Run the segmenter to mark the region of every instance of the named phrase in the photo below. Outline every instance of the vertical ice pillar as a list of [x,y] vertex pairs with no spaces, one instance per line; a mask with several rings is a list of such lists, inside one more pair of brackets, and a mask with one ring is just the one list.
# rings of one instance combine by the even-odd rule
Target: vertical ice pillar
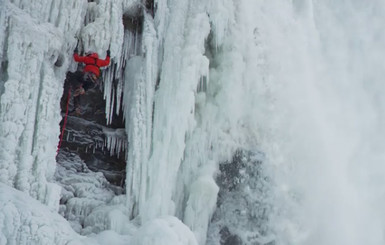
[[[57,80],[53,80],[54,76],[49,79],[45,80],[47,71],[44,52],[48,52],[49,47],[59,46],[60,43],[57,38],[57,33],[51,34],[47,31],[41,31],[33,26],[26,27],[25,19],[29,16],[24,16],[20,19],[15,12],[14,15],[9,17],[7,40],[8,45],[6,51],[8,65],[6,70],[8,80],[4,82],[4,92],[1,97],[0,122],[1,131],[0,135],[1,153],[1,162],[0,166],[1,176],[0,181],[9,185],[13,185],[19,189],[28,192],[39,192],[46,187],[44,184],[37,187],[31,185],[35,178],[44,178],[47,176],[40,176],[34,175],[33,171],[38,169],[33,167],[34,163],[34,152],[39,147],[40,158],[44,158],[49,152],[53,152],[50,158],[51,164],[48,164],[49,160],[36,162],[38,168],[42,165],[52,166],[55,162],[54,158],[57,132],[56,133],[49,121],[53,121],[58,123],[58,115],[52,107],[50,111],[46,110],[41,110],[41,106],[45,107],[50,105],[50,103],[59,104],[52,99],[57,97],[57,92],[60,85]],[[49,120],[45,122],[44,135],[50,144],[51,151],[40,152],[46,148],[40,148],[37,140],[40,135],[36,134],[40,123],[44,122],[44,120]],[[42,93],[49,88],[45,87],[44,80],[51,84],[51,98],[45,97]],[[29,20],[33,24],[34,20]],[[51,71],[53,64],[51,64]]]
[[[152,101],[148,100],[144,105],[147,109],[138,109],[142,103],[138,100],[133,104],[136,115],[140,115],[146,110],[148,114],[144,117],[136,117],[136,123],[126,127],[143,127],[138,131],[143,139],[133,138],[134,142],[130,142],[129,159],[128,164],[127,191],[130,191],[129,200],[135,213],[139,213],[143,222],[164,215],[176,215],[175,196],[179,169],[184,157],[186,139],[196,125],[194,115],[196,88],[202,76],[208,76],[209,60],[203,55],[205,51],[204,43],[210,31],[209,19],[203,8],[197,8],[191,1],[172,1],[164,8],[159,8],[155,17],[154,24],[158,39],[154,40],[155,50],[146,50],[149,55],[155,51],[159,57],[159,85],[154,98],[154,104],[152,132],[150,130],[151,124],[144,125],[143,119],[148,121],[152,119],[151,114]],[[145,62],[145,76],[156,74],[156,64],[156,60],[149,61],[150,55]],[[151,137],[151,145],[143,136],[143,132],[147,132],[146,136]],[[207,215],[199,216],[199,220],[210,220]],[[195,198],[193,194],[190,201],[200,205]],[[196,221],[191,213],[191,224]],[[155,86],[154,82],[145,84]],[[143,37],[144,43],[149,40]],[[147,144],[143,149],[143,141]],[[145,78],[151,81],[155,78]],[[149,86],[146,91],[151,91]],[[135,97],[141,97],[136,93]],[[163,21],[168,21],[165,25]],[[151,26],[151,22],[146,23]]]
[[[182,83],[180,77],[180,71],[182,60],[183,38],[183,34],[188,6],[188,1],[171,1],[168,6],[168,12],[157,12],[157,15],[165,15],[168,20],[168,28],[157,32],[159,37],[157,51],[161,56],[162,63],[159,68],[161,70],[159,90],[156,93],[155,101],[154,122],[152,136],[152,154],[144,161],[140,167],[133,171],[141,171],[141,178],[136,181],[135,185],[140,187],[143,191],[136,193],[140,202],[138,208],[139,213],[143,221],[151,219],[161,215],[173,214],[172,191],[176,176],[183,152],[183,141],[185,140],[180,141],[179,137],[184,137],[184,120],[182,114],[187,113],[182,109],[176,113],[175,105],[185,106],[186,101],[178,101],[177,97],[182,95],[178,88]],[[179,123],[182,123],[179,131],[174,125]]]
[[145,200],[145,195],[141,194],[146,192],[148,175],[148,160],[151,146],[153,105],[154,95],[158,69],[157,45],[158,45],[152,17],[145,13],[144,17],[142,43],[143,56],[132,57],[126,64],[124,91],[124,107],[126,126],[129,144],[126,185],[127,199],[128,204],[131,215],[137,215],[138,209]]
[[[62,1],[45,0],[38,3],[2,1],[0,24],[4,23],[1,28],[1,51],[1,55],[0,98],[0,182],[28,193],[35,198],[55,209],[58,204],[59,188],[52,181],[54,171],[56,166],[55,155],[59,132],[58,127],[60,119],[59,101],[66,70],[68,66],[67,58],[74,40],[73,36],[80,24],[83,6],[82,2],[73,1],[66,7],[62,6]],[[55,12],[59,14],[52,17],[51,12]],[[57,8],[61,8],[59,12]]]

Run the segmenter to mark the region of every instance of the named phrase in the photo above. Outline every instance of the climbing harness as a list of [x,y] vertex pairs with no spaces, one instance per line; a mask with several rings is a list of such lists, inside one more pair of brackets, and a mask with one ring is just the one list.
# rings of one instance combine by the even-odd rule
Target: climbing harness
[[98,84],[98,76],[92,72],[86,72],[83,77],[83,79],[84,81],[89,80],[93,82],[94,83]]

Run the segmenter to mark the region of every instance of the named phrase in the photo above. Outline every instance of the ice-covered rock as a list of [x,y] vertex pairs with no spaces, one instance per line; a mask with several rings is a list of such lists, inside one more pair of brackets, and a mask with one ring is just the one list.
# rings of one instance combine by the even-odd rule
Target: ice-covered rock
[[46,206],[35,200],[24,193],[9,187],[3,184],[0,184],[0,244],[37,244],[35,245],[62,244],[64,245],[81,238],[70,226],[67,220],[66,220],[56,212],[48,210]]
[[147,244],[148,245],[167,245],[171,244],[176,245],[198,245],[198,244],[194,235],[188,227],[175,217],[171,216],[165,216],[150,221],[144,224],[135,234],[132,238],[132,244],[137,245]]

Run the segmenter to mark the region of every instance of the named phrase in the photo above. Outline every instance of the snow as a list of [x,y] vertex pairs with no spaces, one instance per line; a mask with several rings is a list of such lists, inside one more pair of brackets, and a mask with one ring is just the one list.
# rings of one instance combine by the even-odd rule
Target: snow
[[[246,244],[258,243],[295,244],[384,244],[384,187],[383,112],[385,107],[383,77],[385,68],[383,22],[385,4],[380,0],[365,2],[350,0],[345,1],[215,0],[155,0],[155,17],[143,10],[143,2],[138,0],[101,0],[93,2],[74,0],[3,0],[0,6],[0,244],[169,244],[192,245],[215,244],[221,242],[221,235],[211,218],[218,207],[217,198],[220,191],[215,179],[219,174],[219,164],[230,161],[237,150],[263,153],[265,157],[261,170],[271,186],[263,190],[262,203],[270,208],[262,223],[266,233],[256,239],[253,232],[240,229],[247,214],[261,211],[245,212],[246,208],[258,209],[258,205],[244,201],[258,191],[245,188],[243,194],[231,194],[224,208],[240,210],[240,216],[227,228]],[[106,103],[106,120],[111,124],[114,113],[124,113],[125,131],[103,129],[106,139],[105,145],[113,156],[126,152],[127,163],[125,189],[111,185],[100,172],[91,172],[77,155],[59,153],[60,165],[55,162],[61,116],[59,104],[66,72],[77,69],[72,54],[78,39],[80,51],[96,50],[103,59],[110,47],[112,61],[110,67],[103,70],[103,90]],[[135,29],[123,23],[133,18],[142,23]],[[244,199],[237,204],[232,198],[239,195]],[[225,225],[227,217],[215,217],[223,220],[216,223]],[[258,198],[250,198],[251,202],[261,202]],[[208,231],[215,231],[208,240]]]
[[163,216],[165,217],[160,217],[149,222],[144,224],[132,238],[132,244],[137,245],[145,244],[152,245],[152,244],[163,245],[173,244],[178,245],[196,245],[198,244],[193,234],[186,225],[176,218],[171,216]]
[[138,230],[136,226],[129,222],[129,218],[127,216],[123,211],[125,206],[121,205],[115,205],[113,206],[101,206],[95,209],[88,215],[84,221],[85,230],[85,234],[90,234],[94,233],[96,234],[102,231],[108,230],[113,231],[121,235],[131,235]]
[[71,228],[66,220],[56,212],[47,210],[46,206],[30,197],[26,194],[9,187],[3,184],[0,184],[0,206],[2,211],[0,215],[0,232],[0,244],[7,244],[66,244],[70,241],[77,239],[79,237]]
[[[112,203],[117,197],[116,195],[121,194],[122,190],[117,187],[112,186],[105,178],[103,174],[99,172],[91,172],[88,168],[76,154],[70,153],[60,152],[58,158],[61,163],[57,168],[55,176],[58,183],[63,186],[60,203],[61,204],[60,213],[70,221],[75,230],[81,233],[90,233],[88,230],[92,231],[93,227],[88,227],[89,221],[99,207],[103,207],[107,214],[110,210],[105,206],[111,202],[111,206],[115,206],[123,202]],[[95,221],[93,225],[97,227],[98,222]],[[99,220],[103,223],[104,218]],[[98,215],[104,215],[104,213]]]
[[208,217],[211,217],[216,206],[216,199],[219,189],[212,177],[210,176],[201,177],[197,180],[191,185],[190,195],[187,203],[184,220],[185,222],[195,234],[198,244],[206,244],[206,235],[209,221]]

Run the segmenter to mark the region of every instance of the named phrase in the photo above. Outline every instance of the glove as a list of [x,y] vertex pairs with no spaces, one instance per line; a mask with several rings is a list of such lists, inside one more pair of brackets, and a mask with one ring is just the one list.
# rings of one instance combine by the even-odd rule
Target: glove
[[110,50],[108,48],[107,52],[107,56],[110,56]]
[[74,93],[74,97],[78,97],[77,96],[85,94],[85,92],[84,88],[80,86],[80,87],[76,89]]

